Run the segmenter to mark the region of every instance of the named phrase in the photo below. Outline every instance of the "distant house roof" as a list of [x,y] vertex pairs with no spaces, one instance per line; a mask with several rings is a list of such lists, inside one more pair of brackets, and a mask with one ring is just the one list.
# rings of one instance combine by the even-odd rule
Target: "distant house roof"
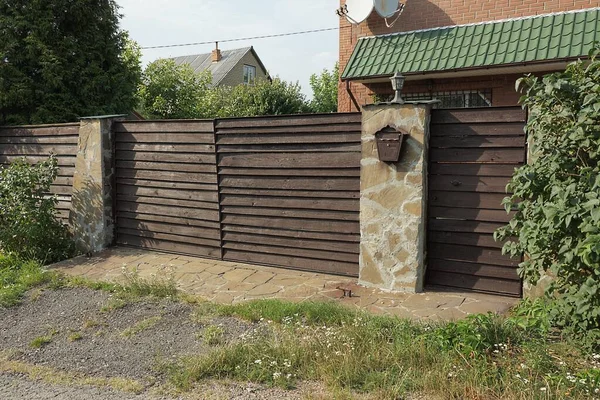
[[197,73],[208,70],[212,73],[212,82],[213,86],[217,86],[248,52],[252,52],[258,63],[266,75],[267,71],[262,62],[253,48],[254,47],[246,47],[244,48],[221,51],[222,59],[218,62],[212,62],[212,53],[199,54],[177,57],[173,59],[177,65],[185,64],[189,64],[193,70]]
[[575,11],[465,25],[453,26],[362,38],[358,40],[351,57],[342,75],[342,80],[359,79],[390,76],[399,71],[404,74],[426,73],[503,66],[519,63],[545,62],[560,59],[573,59],[587,55],[595,40],[600,40],[600,7],[579,11]]

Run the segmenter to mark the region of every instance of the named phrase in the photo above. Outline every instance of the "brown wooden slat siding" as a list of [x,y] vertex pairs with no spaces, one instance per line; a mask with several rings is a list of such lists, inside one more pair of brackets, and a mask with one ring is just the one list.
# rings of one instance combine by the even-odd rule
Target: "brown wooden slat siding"
[[116,123],[114,127],[116,140],[117,242],[121,244],[171,252],[216,258],[220,257],[220,232],[216,159],[213,121],[188,120],[184,121],[133,121]]
[[0,127],[0,166],[5,166],[23,157],[32,163],[37,163],[47,159],[50,154],[55,154],[60,168],[58,177],[51,187],[51,192],[57,194],[59,199],[57,208],[59,217],[66,223],[71,205],[72,188],[79,133],[79,123],[70,123],[66,124],[59,124],[32,126]]
[[526,118],[525,112],[517,107],[503,107],[499,108],[449,110],[432,110],[428,191],[428,251],[427,284],[438,285],[515,296],[521,296],[522,284],[515,270],[520,260],[511,259],[501,253],[502,244],[494,242],[493,233],[497,228],[506,224],[510,219],[501,203],[505,195],[506,186],[515,169],[524,163],[526,156],[524,126]]
[[223,237],[223,259],[353,276],[358,276],[359,241],[360,147],[361,117],[360,113],[322,115],[270,117],[217,120],[216,127]]

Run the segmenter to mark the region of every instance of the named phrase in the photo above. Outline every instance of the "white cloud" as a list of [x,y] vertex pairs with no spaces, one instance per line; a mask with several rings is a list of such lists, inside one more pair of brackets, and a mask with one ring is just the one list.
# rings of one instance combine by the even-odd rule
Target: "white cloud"
[[[339,4],[339,0],[282,0],[278,1],[256,0],[118,0],[123,16],[122,25],[141,46],[150,46],[221,40],[334,27],[339,24],[335,11]],[[324,68],[331,69],[338,59],[338,31],[331,31],[297,36],[226,43],[219,44],[221,49],[237,48],[253,45],[270,73],[290,81],[299,81],[306,95],[310,92],[308,81],[310,75],[319,72]],[[145,50],[143,56],[144,64],[163,57],[210,52],[214,44],[195,46]]]

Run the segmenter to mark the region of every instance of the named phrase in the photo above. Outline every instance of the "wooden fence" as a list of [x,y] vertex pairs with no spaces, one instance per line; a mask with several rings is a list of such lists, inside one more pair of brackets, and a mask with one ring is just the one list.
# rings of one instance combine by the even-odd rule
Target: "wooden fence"
[[521,259],[513,259],[502,254],[502,244],[494,241],[493,232],[511,219],[512,214],[507,214],[502,204],[507,184],[515,169],[525,163],[526,155],[524,125],[526,121],[526,113],[518,107],[477,109],[433,110],[431,124],[428,209],[427,283],[517,296],[521,296],[522,284],[515,270]]
[[231,260],[358,276],[360,146],[361,116],[355,113],[301,116],[266,117],[203,121],[149,121],[121,122],[116,124],[117,243],[153,249]]
[[79,130],[79,123],[33,126],[23,126],[11,128],[0,128],[0,165],[6,165],[24,157],[28,162],[35,163],[45,160],[51,154],[55,154],[60,168],[58,177],[51,188],[51,192],[57,194],[59,198],[58,209],[60,217],[66,221],[71,205],[71,199]]

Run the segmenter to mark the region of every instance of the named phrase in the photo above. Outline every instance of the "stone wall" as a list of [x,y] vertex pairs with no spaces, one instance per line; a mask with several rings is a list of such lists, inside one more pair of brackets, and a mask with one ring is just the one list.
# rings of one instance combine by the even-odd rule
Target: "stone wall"
[[[422,290],[425,270],[426,200],[428,124],[431,106],[427,104],[383,104],[363,107],[362,141],[360,217],[361,224],[360,271],[359,284],[393,291],[418,292]],[[389,126],[408,134],[403,143],[399,161],[395,163],[386,163],[378,159],[375,133]]]
[[78,150],[76,159],[73,186],[72,204],[69,219],[76,243],[80,251],[87,253],[94,253],[103,250],[112,243],[114,234],[113,207],[113,177],[114,173],[113,156],[113,134],[111,129],[114,118],[110,117],[95,117],[82,119],[79,131]]

